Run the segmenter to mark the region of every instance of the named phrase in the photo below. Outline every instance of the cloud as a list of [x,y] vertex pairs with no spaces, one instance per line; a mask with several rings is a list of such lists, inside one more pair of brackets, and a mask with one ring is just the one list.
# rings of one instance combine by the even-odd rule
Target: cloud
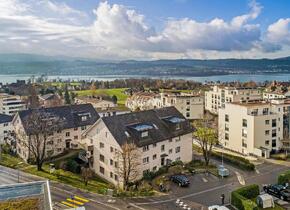
[[206,58],[222,56],[236,57],[253,56],[262,52],[272,52],[281,50],[283,45],[289,45],[289,19],[281,19],[269,26],[267,32],[263,34],[259,25],[250,22],[257,18],[261,12],[262,6],[254,1],[249,4],[250,9],[248,13],[234,17],[228,21],[219,18],[215,18],[207,22],[200,22],[190,18],[174,19],[168,19],[165,23],[165,27],[159,31],[146,23],[146,17],[135,10],[122,5],[105,2],[101,2],[93,12],[95,16],[93,20],[85,13],[69,6],[63,2],[54,0],[0,0],[0,33],[1,47],[0,52],[13,51],[30,52],[44,54],[59,54],[73,56],[92,57],[96,58],[125,59],[129,58],[136,59],[141,58],[145,59],[160,58],[184,58],[197,57]]

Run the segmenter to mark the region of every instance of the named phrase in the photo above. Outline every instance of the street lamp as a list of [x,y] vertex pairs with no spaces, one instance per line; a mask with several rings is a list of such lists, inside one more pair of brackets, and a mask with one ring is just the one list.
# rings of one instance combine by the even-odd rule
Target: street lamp
[[21,162],[17,163],[18,179],[18,183],[20,183],[20,172],[19,168],[22,163],[23,165],[23,162]]

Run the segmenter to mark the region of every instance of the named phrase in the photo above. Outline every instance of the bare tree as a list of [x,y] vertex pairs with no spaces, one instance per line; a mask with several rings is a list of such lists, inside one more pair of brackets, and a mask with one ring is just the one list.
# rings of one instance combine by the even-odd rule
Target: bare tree
[[133,143],[126,143],[121,146],[122,151],[116,152],[116,160],[117,158],[119,164],[117,174],[118,172],[119,177],[123,182],[124,190],[127,191],[128,189],[129,184],[134,181],[139,177],[140,173],[140,168],[139,170],[140,162],[140,151],[139,151],[137,146]]
[[42,166],[44,162],[47,157],[46,150],[49,137],[55,132],[61,130],[63,125],[63,120],[56,116],[48,113],[41,109],[34,109],[23,121],[24,126],[26,127],[26,131],[28,138],[24,138],[20,139],[23,145],[27,147],[29,152],[29,158],[32,158],[35,162],[39,171],[42,170]]
[[217,132],[215,128],[214,129],[215,126],[209,119],[205,117],[204,119],[200,120],[195,123],[194,124],[196,130],[195,131],[193,134],[195,138],[196,141],[200,147],[202,151],[203,156],[205,161],[205,164],[208,165],[209,163],[212,150],[213,146],[218,143]]
[[28,92],[29,94],[27,102],[27,107],[30,108],[35,109],[40,107],[40,104],[36,89],[34,84],[30,85]]
[[81,175],[83,179],[86,186],[87,186],[89,181],[93,176],[93,172],[90,168],[86,167],[82,167],[81,170]]

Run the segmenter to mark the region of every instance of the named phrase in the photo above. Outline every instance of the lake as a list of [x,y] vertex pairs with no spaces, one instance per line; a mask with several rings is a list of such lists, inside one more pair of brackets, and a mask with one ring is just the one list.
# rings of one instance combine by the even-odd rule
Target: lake
[[[262,82],[266,80],[290,81],[290,74],[269,74],[249,75],[226,75],[214,76],[192,77],[177,76],[169,77],[162,77],[161,79],[181,79],[196,81],[200,82],[211,81],[220,81],[224,82],[231,81],[239,81],[243,82],[252,80],[258,82]],[[81,80],[90,80],[111,81],[116,79],[137,78],[145,78],[160,79],[159,77],[146,76],[138,75],[104,75],[100,76],[96,75],[89,76],[85,75],[86,76],[78,75],[54,75],[52,76],[47,76],[47,79],[50,80],[56,79],[76,81]],[[28,80],[33,75],[21,74],[16,75],[0,75],[0,82],[5,84],[6,83],[16,82],[16,80]]]

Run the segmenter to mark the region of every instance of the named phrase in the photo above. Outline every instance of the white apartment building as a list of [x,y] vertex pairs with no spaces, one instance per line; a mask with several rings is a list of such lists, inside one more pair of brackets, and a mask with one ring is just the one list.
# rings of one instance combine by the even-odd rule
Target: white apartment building
[[156,171],[161,167],[174,161],[180,160],[184,162],[188,162],[192,160],[192,127],[187,119],[174,107],[168,107],[164,108],[137,112],[101,118],[90,128],[86,131],[85,136],[87,143],[88,149],[91,155],[90,160],[92,168],[97,174],[115,185],[122,187],[122,179],[118,172],[120,167],[122,167],[122,162],[116,158],[116,153],[122,152],[122,145],[129,143],[134,143],[138,148],[140,155],[139,159],[140,165],[138,169],[139,172],[138,179],[142,178],[143,174],[149,171]]
[[[46,108],[41,108],[37,111],[44,112],[50,118],[58,118],[64,120],[59,131],[51,133],[47,139],[46,152],[46,157],[52,157],[57,155],[65,151],[65,150],[82,148],[85,143],[82,139],[82,135],[87,129],[97,121],[100,117],[96,111],[91,104],[83,104],[79,105],[62,106]],[[14,118],[12,122],[14,131],[16,135],[16,149],[17,153],[22,159],[26,161],[31,157],[30,152],[27,146],[29,142],[29,136],[31,132],[30,124],[26,122],[29,118],[29,117],[34,111],[30,109],[19,112]]]
[[254,155],[267,158],[270,156],[270,152],[274,152],[283,149],[289,149],[289,120],[290,100],[273,100],[271,101],[256,101],[240,102],[226,103],[224,107],[219,109],[219,141],[224,147],[242,154],[249,155],[253,154]]
[[0,113],[3,114],[10,115],[14,115],[18,112],[26,109],[26,107],[25,103],[21,98],[20,96],[15,95],[11,95],[4,93],[0,93]]
[[0,144],[1,144],[5,143],[7,139],[9,136],[9,134],[12,130],[12,123],[11,125],[12,120],[12,116],[8,115],[0,114]]
[[112,100],[107,99],[109,98],[104,98],[100,96],[96,97],[89,97],[85,96],[87,97],[78,97],[75,99],[75,103],[78,104],[88,104],[88,103],[93,105],[93,107],[97,110],[106,110],[108,109],[117,107],[117,103],[116,105]]
[[275,92],[265,92],[267,91],[263,92],[263,99],[265,100],[278,99],[282,99],[289,98],[290,96],[290,92],[286,92],[284,93],[276,91],[278,92],[273,91]]
[[253,88],[232,87],[219,86],[215,85],[217,86],[213,86],[212,90],[208,91],[205,92],[205,109],[214,114],[218,114],[218,109],[225,106],[225,103],[232,102],[237,102],[251,100],[258,100],[262,98],[262,94],[260,90]]
[[131,110],[133,111],[140,110],[142,111],[145,110],[153,109],[159,107],[161,107],[157,104],[160,103],[160,97],[159,95],[155,93],[145,92],[138,92],[127,98],[125,106]]

